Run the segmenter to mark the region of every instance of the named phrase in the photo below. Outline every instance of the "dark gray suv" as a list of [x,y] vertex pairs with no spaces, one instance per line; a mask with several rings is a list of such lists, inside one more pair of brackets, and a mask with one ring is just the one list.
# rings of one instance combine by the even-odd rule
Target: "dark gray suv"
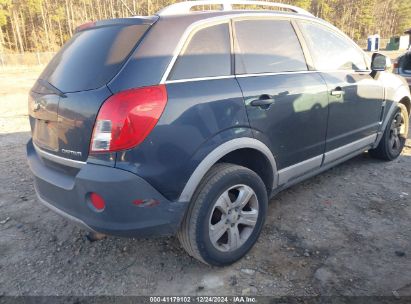
[[405,78],[407,82],[411,89],[411,46],[408,51],[403,54],[398,58],[395,60],[393,72]]
[[[387,58],[377,53],[370,60],[357,45],[335,27],[299,8],[282,4],[244,1],[189,1],[172,5],[150,17],[136,17],[95,22],[82,25],[46,68],[30,92],[29,109],[32,137],[27,146],[28,161],[35,178],[35,188],[40,201],[57,212],[93,231],[108,234],[134,237],[176,234],[189,254],[210,265],[227,265],[241,258],[255,243],[261,231],[267,211],[268,200],[279,191],[368,150],[369,154],[384,160],[393,160],[400,155],[406,141],[411,103],[409,88],[403,79],[385,70],[390,66]],[[192,11],[193,7],[205,4],[218,7],[218,11]],[[238,5],[270,6],[271,10],[246,10]]]

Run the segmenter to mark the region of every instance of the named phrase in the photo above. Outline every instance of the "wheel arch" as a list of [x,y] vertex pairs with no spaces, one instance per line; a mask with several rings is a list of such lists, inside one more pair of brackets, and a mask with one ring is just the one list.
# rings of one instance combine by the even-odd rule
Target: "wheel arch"
[[272,168],[271,164],[267,157],[260,151],[253,148],[242,148],[230,152],[217,161],[217,163],[229,163],[245,167],[253,171],[259,175],[265,185],[268,195],[270,194],[273,188],[274,184],[274,172]]
[[[256,139],[247,137],[243,137],[230,140],[220,145],[209,153],[199,164],[191,175],[182,192],[179,198],[179,201],[190,201],[197,187],[205,175],[211,168],[215,164],[221,162],[231,162],[244,166],[244,164],[240,162],[245,158],[238,156],[243,152],[247,153],[248,156],[258,156],[260,160],[264,160],[264,166],[258,165],[258,162],[251,161],[245,166],[256,172],[263,179],[268,191],[272,190],[274,188],[278,181],[277,167],[276,162],[269,148],[262,142]],[[261,168],[269,166],[267,168]]]
[[411,100],[409,96],[406,96],[402,98],[399,102],[399,103],[404,105],[406,107],[409,117],[411,114]]
[[408,113],[410,117],[411,111],[411,100],[409,92],[405,87],[406,86],[402,86],[397,92],[394,98],[393,97],[394,102],[389,103],[390,107],[387,112],[381,125],[376,141],[373,146],[374,148],[378,146],[389,121],[394,112],[397,107],[398,104],[401,104],[405,106],[408,112]]

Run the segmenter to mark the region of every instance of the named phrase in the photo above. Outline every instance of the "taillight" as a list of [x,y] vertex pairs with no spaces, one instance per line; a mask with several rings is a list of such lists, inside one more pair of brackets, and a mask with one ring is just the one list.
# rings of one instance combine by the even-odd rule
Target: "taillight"
[[393,63],[393,68],[395,69],[399,68],[399,64],[397,61]]
[[155,126],[164,110],[167,102],[167,93],[165,85],[157,85],[159,86],[146,87],[127,90],[116,94],[112,96],[104,102],[98,114],[94,128],[90,148],[90,153],[107,152],[112,152],[130,149],[140,144],[145,139]]

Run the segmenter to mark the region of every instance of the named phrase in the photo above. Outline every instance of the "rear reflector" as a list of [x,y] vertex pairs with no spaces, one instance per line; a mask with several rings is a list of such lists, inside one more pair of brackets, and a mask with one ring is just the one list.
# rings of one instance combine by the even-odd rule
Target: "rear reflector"
[[157,85],[159,86],[145,87],[137,89],[132,89],[115,94],[105,101],[98,114],[94,128],[90,148],[90,153],[107,152],[113,152],[130,149],[140,144],[145,139],[155,126],[164,110],[167,102],[167,93],[165,85]]
[[105,202],[103,198],[99,195],[98,194],[93,192],[89,194],[89,200],[91,204],[95,209],[97,211],[103,211],[105,208]]

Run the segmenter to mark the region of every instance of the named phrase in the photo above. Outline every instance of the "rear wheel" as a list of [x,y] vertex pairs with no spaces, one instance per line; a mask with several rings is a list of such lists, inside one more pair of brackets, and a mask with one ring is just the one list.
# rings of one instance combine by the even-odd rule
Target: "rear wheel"
[[256,173],[244,167],[230,164],[218,164],[212,167],[199,186],[194,195],[188,211],[184,219],[178,235],[179,240],[186,251],[195,258],[207,264],[219,266],[229,265],[244,256],[252,247],[257,240],[262,228],[265,219],[268,198],[264,183]]
[[370,155],[376,158],[390,161],[396,159],[401,153],[404,147],[408,134],[409,122],[409,118],[408,113],[406,107],[402,104],[398,104],[397,108],[393,114],[388,124],[381,140],[379,144],[375,149],[369,150]]

